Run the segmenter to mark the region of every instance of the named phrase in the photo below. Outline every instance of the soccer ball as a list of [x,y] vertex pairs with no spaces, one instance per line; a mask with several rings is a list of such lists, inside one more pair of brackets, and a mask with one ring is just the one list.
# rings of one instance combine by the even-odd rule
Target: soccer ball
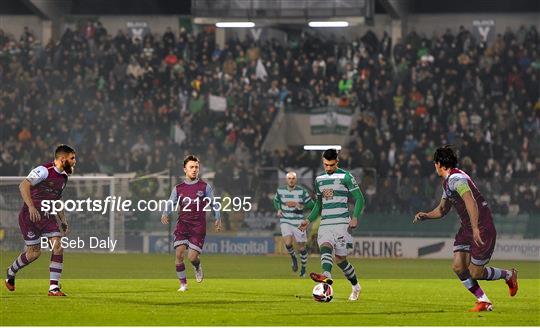
[[313,290],[312,294],[315,301],[320,302],[330,302],[333,298],[333,291],[332,287],[328,284],[324,283],[318,283],[313,289]]

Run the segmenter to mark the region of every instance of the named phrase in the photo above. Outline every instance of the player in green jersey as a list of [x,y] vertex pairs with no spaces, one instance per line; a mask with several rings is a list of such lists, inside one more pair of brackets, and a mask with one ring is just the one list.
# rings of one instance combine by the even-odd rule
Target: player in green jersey
[[305,244],[307,240],[306,230],[302,231],[297,228],[304,218],[303,209],[313,209],[314,203],[305,189],[297,185],[297,178],[296,173],[291,171],[287,173],[286,178],[287,182],[287,186],[278,188],[273,201],[277,214],[280,219],[280,226],[283,238],[286,248],[292,259],[292,271],[298,272],[298,261],[293,246],[293,237],[297,244],[301,258],[301,264],[300,277],[304,277],[306,273],[306,268],[308,253]]
[[[358,224],[358,218],[364,206],[364,197],[354,177],[348,172],[338,167],[338,155],[336,149],[328,149],[323,154],[322,159],[325,173],[316,177],[314,184],[314,189],[316,196],[315,206],[307,219],[302,222],[299,228],[304,231],[310,222],[315,221],[320,213],[321,221],[318,232],[318,243],[321,255],[322,274],[311,273],[310,277],[316,282],[333,283],[331,272],[333,265],[333,252],[337,264],[351,283],[352,291],[349,300],[354,301],[358,299],[361,288],[357,279],[354,267],[347,261],[348,247],[352,246],[352,238],[348,229],[354,229]],[[348,207],[348,199],[349,193],[355,201],[355,207],[351,218]]]

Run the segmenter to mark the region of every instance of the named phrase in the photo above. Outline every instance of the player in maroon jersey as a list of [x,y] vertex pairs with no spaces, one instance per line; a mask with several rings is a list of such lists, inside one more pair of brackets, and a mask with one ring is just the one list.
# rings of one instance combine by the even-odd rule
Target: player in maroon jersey
[[476,312],[492,310],[492,304],[478,284],[477,280],[495,280],[504,279],[509,288],[510,296],[514,296],[518,291],[517,270],[513,269],[507,270],[485,266],[490,260],[495,247],[496,233],[491,211],[486,201],[476,186],[467,174],[456,167],[458,162],[457,156],[449,146],[436,149],[434,156],[434,163],[437,174],[443,178],[443,194],[439,205],[430,212],[420,212],[415,215],[414,223],[429,219],[439,219],[446,215],[453,205],[460,218],[461,226],[455,237],[454,248],[453,269],[463,284],[477,299],[476,306],[470,310]]
[[19,187],[24,204],[19,213],[19,224],[26,246],[26,251],[20,254],[7,270],[6,287],[11,291],[15,291],[15,276],[18,271],[38,258],[41,254],[40,245],[41,237],[47,237],[52,249],[51,261],[49,269],[50,273],[50,279],[49,296],[66,296],[60,289],[60,279],[63,263],[63,251],[60,238],[67,234],[68,226],[63,210],[56,215],[41,211],[41,202],[47,200],[61,200],[63,190],[68,180],[68,175],[72,174],[76,163],[75,152],[72,148],[66,145],[59,145],[56,149],[54,155],[54,161],[43,164],[33,169],[27,177],[21,183]]
[[215,224],[215,230],[219,232],[221,228],[220,211],[215,207],[213,189],[209,184],[198,177],[199,173],[199,161],[197,157],[190,155],[184,159],[184,170],[185,176],[184,181],[174,187],[171,193],[168,205],[162,215],[161,220],[163,224],[169,224],[169,217],[173,211],[173,207],[177,205],[179,213],[176,226],[174,233],[174,245],[176,256],[176,273],[181,285],[178,291],[187,291],[187,282],[185,270],[184,257],[187,252],[187,257],[194,267],[196,280],[198,282],[202,282],[203,278],[202,266],[200,262],[200,255],[202,251],[206,234],[206,212],[212,209],[214,212]]

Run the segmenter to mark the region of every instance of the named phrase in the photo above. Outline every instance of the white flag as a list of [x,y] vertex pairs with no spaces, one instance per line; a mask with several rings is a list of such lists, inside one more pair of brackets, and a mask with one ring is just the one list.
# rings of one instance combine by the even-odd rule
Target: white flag
[[264,81],[266,80],[268,74],[260,58],[257,61],[256,71],[256,75],[257,79],[260,79]]
[[225,97],[216,96],[212,95],[209,95],[209,106],[210,110],[223,112],[226,111],[227,105],[227,101]]
[[174,142],[179,145],[182,145],[186,138],[186,134],[179,124],[176,124],[174,128]]

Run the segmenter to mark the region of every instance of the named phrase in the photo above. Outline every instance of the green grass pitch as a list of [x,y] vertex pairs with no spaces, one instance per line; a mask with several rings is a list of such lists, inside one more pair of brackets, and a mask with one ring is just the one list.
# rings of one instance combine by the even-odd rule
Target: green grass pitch
[[[475,300],[461,285],[451,271],[449,260],[352,259],[363,288],[360,301],[349,302],[350,285],[338,268],[334,267],[334,302],[324,304],[313,302],[310,294],[314,283],[307,278],[298,278],[291,272],[289,258],[280,256],[241,256],[203,255],[202,261],[206,279],[200,284],[195,282],[192,268],[188,266],[189,291],[184,293],[177,292],[178,282],[175,277],[173,255],[141,254],[97,254],[67,253],[64,260],[63,289],[69,296],[65,298],[47,297],[49,253],[44,253],[38,261],[19,272],[16,292],[9,292],[2,286],[0,296],[0,325],[212,325],[270,325],[323,326],[330,325],[351,326],[374,325],[461,325],[487,326],[510,325],[540,325],[540,262],[492,261],[491,265],[501,267],[517,266],[520,276],[520,290],[516,297],[510,298],[504,281],[480,282],[494,304],[494,311],[489,313],[468,313],[467,309],[473,306]],[[17,254],[12,252],[1,252],[0,263],[3,271]],[[319,260],[313,256],[309,261],[309,270],[319,270]]]

